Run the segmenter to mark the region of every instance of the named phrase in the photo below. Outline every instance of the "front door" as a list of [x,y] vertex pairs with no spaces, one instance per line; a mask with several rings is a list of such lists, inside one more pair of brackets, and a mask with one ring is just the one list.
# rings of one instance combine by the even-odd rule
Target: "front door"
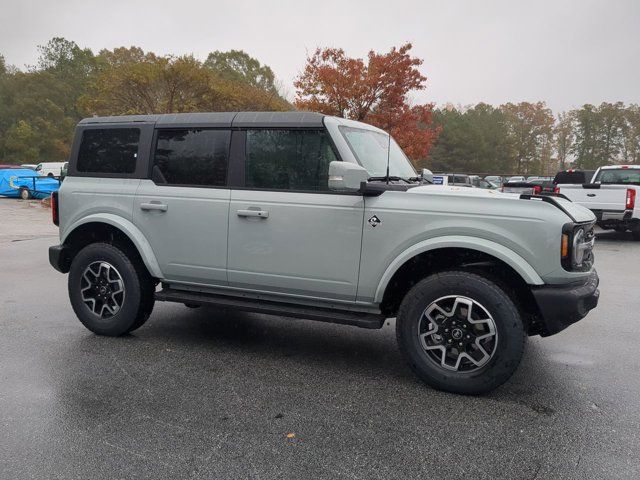
[[363,196],[328,192],[328,164],[336,158],[325,131],[317,130],[249,130],[246,135],[245,188],[232,190],[229,214],[229,238],[228,277],[230,286],[256,291],[262,291],[306,297],[327,298],[355,301],[357,289],[364,206]]
[[151,161],[153,165],[152,179],[141,180],[134,203],[134,222],[141,230],[150,243],[165,279],[171,281],[194,283],[206,285],[227,285],[226,267],[227,253],[228,215],[230,192],[226,185],[230,138],[230,130],[212,129],[161,129],[156,132],[157,139]]

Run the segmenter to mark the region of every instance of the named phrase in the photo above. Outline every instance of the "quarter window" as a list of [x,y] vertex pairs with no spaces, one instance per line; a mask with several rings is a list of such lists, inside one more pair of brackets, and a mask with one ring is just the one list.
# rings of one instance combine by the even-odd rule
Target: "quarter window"
[[206,186],[226,186],[229,147],[231,132],[227,130],[187,129],[173,129],[171,130],[158,130],[154,160],[153,179],[155,183],[162,184]]
[[329,163],[337,159],[332,149],[326,132],[319,130],[248,130],[246,144],[245,183],[246,187],[285,190],[328,191],[328,173]]
[[135,171],[138,152],[138,147],[140,132],[139,128],[115,128],[111,129],[87,129],[83,133],[78,156],[77,171],[85,173],[124,174],[130,174]]

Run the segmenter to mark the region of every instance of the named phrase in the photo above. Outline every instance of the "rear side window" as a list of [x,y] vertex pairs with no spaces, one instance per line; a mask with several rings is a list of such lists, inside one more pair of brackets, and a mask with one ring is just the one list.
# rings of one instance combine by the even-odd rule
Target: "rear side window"
[[159,130],[157,134],[157,142],[154,159],[153,179],[155,183],[161,184],[205,186],[222,186],[226,185],[228,162],[228,156],[231,132],[227,130],[185,129],[174,129],[170,130]]
[[77,167],[77,172],[90,173],[119,174],[130,174],[135,171],[138,152],[138,145],[141,131],[137,128],[115,128],[111,129],[90,129],[83,132],[78,156]]
[[326,132],[319,130],[247,130],[246,143],[245,185],[248,187],[283,190],[328,191],[328,173],[329,163],[337,159],[332,149]]

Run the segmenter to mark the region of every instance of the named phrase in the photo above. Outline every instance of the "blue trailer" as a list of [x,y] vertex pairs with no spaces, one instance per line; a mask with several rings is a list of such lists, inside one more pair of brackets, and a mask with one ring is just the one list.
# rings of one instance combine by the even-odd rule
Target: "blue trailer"
[[27,199],[31,198],[40,199],[48,198],[51,194],[59,189],[60,184],[60,180],[55,178],[40,176],[30,169],[0,169],[0,196]]

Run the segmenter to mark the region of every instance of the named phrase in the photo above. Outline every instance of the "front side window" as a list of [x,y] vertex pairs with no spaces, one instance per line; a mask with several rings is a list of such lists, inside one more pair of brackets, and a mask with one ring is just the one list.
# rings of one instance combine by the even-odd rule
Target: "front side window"
[[228,156],[231,132],[227,130],[187,129],[172,129],[170,130],[159,130],[157,134],[157,143],[154,158],[153,179],[156,184],[207,186],[225,186],[226,182],[228,162]]
[[344,126],[340,126],[339,129],[360,165],[366,169],[370,177],[375,178],[386,177],[388,164],[389,168],[389,176],[402,178],[406,180],[415,178],[417,174],[402,150],[392,138],[387,134],[372,130]]
[[135,171],[138,152],[138,146],[140,134],[140,128],[114,128],[112,129],[90,129],[83,132],[81,143],[78,156],[77,171],[85,173],[130,174]]
[[246,143],[245,183],[247,187],[284,190],[319,191],[328,191],[328,175],[329,163],[337,159],[331,147],[327,133],[321,130],[248,130]]

